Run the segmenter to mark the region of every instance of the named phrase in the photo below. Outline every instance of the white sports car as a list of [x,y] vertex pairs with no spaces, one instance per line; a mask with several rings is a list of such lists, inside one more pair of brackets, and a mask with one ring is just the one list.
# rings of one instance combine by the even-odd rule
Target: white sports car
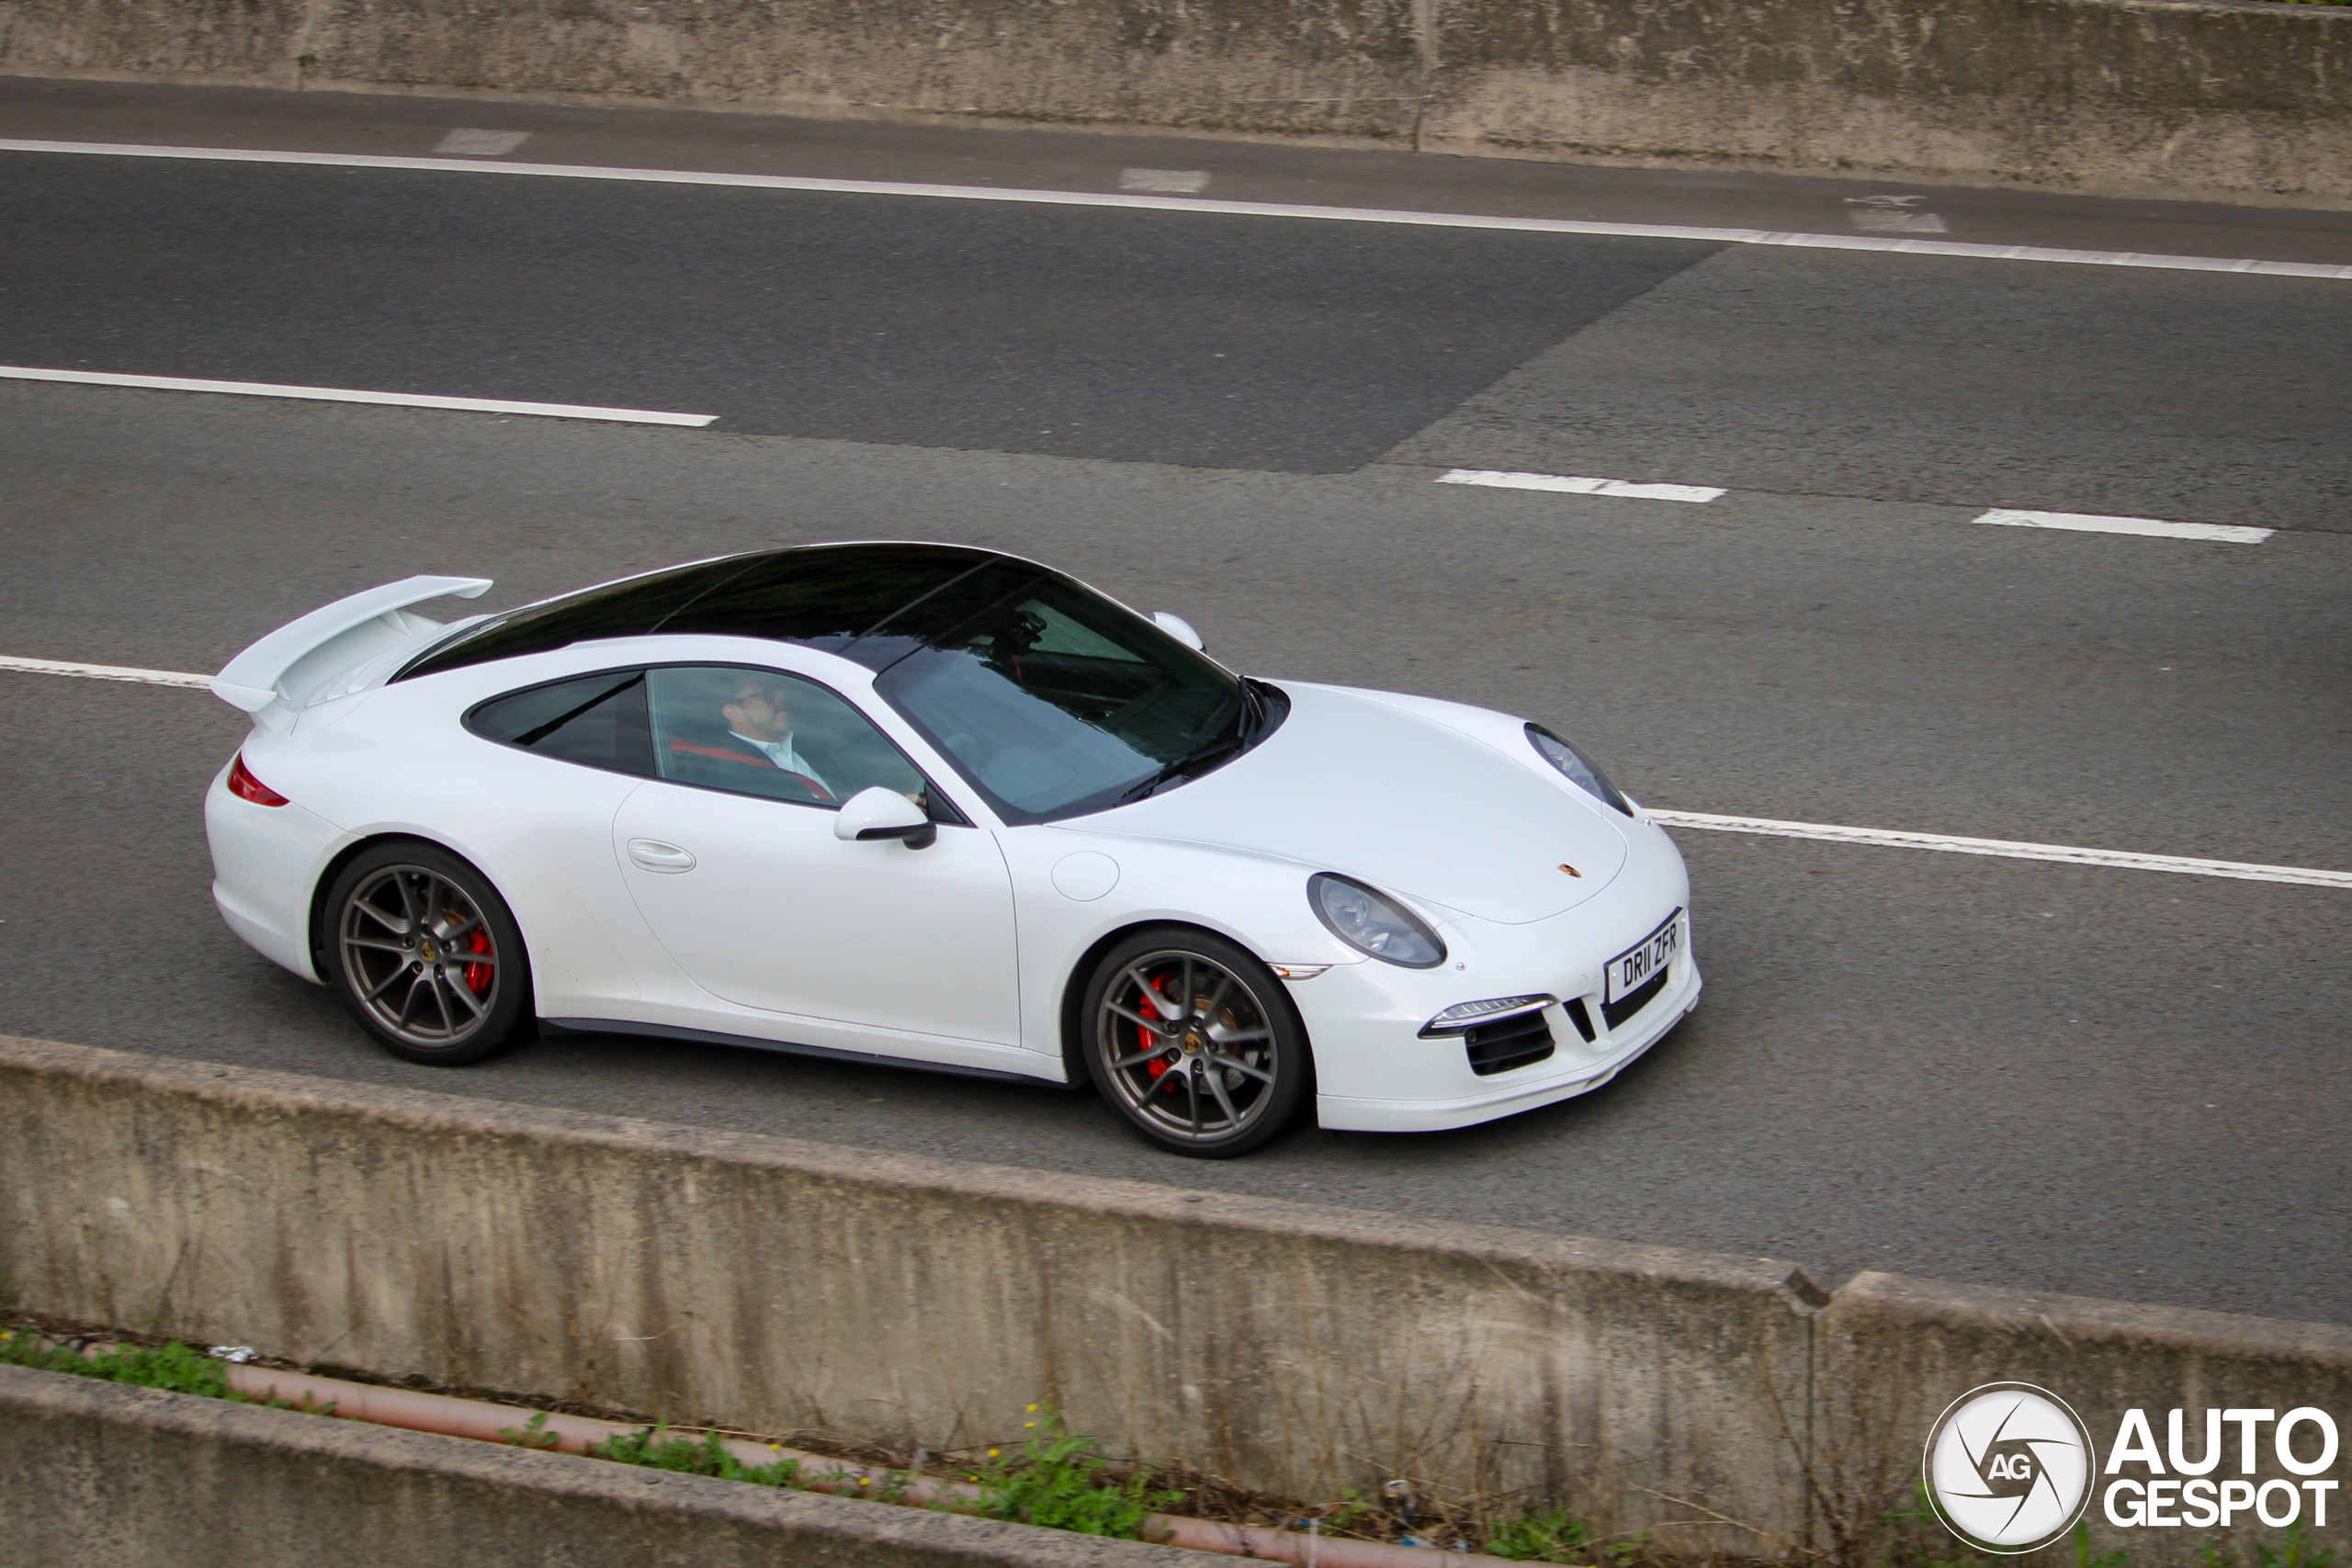
[[491,587],[481,579],[418,577],[338,601],[254,643],[212,682],[254,726],[206,800],[218,907],[240,937],[282,966],[335,988],[368,1033],[410,1061],[461,1065],[531,1025],[718,1043],[1096,1089],[1147,1140],[1188,1156],[1235,1156],[1263,1143],[1312,1102],[1322,1127],[1406,1132],[1465,1126],[1599,1089],[1696,1005],[1685,866],[1668,836],[1566,741],[1534,723],[1444,701],[1233,673],[1173,615],[1147,617],[1049,568],[989,550],[929,543],[852,543],[770,550],[681,566],[445,626],[409,606]]

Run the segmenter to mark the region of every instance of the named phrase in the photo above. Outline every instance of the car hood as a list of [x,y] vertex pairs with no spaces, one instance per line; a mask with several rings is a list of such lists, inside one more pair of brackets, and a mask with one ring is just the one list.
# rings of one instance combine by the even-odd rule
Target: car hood
[[1209,844],[1291,860],[1486,919],[1515,924],[1551,918],[1602,890],[1623,865],[1628,845],[1601,806],[1540,765],[1532,750],[1524,761],[1421,712],[1398,707],[1376,694],[1284,682],[1292,711],[1275,733],[1232,763],[1152,798],[1083,819],[1091,830]]

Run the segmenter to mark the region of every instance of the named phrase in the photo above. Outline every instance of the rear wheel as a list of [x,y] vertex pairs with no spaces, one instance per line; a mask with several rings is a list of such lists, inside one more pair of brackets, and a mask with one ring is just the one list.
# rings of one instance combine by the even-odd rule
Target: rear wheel
[[1304,1032],[1271,970],[1239,947],[1204,932],[1176,929],[1140,933],[1105,954],[1091,981],[1083,1002],[1089,1070],[1103,1096],[1145,1138],[1168,1150],[1197,1157],[1228,1157],[1255,1149],[1294,1121],[1310,1091],[1311,1065]]
[[329,979],[361,1026],[397,1056],[429,1065],[458,1066],[476,1061],[504,1043],[530,1013],[528,964],[512,914],[485,878],[459,859],[427,844],[406,842],[380,845],[357,855],[335,878],[325,903],[324,949]]

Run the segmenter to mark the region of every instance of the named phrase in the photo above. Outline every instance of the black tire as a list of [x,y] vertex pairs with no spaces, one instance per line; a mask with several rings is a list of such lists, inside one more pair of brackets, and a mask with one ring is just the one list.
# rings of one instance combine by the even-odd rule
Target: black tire
[[1312,1095],[1312,1060],[1306,1033],[1279,981],[1262,962],[1230,942],[1192,928],[1171,927],[1139,931],[1104,954],[1086,984],[1080,1021],[1086,1066],[1102,1097],[1147,1141],[1173,1153],[1201,1158],[1232,1157],[1255,1149],[1293,1123]]
[[333,880],[322,906],[322,972],[360,1026],[393,1055],[414,1063],[458,1066],[479,1060],[507,1042],[532,1015],[529,965],[518,928],[503,900],[477,870],[446,851],[417,841],[390,841],[359,852]]

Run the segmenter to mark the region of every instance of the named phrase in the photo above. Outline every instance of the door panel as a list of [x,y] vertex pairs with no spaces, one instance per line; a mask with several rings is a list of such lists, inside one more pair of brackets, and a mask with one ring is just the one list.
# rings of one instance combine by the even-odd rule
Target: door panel
[[831,808],[656,781],[640,785],[614,818],[615,849],[636,904],[673,961],[702,987],[725,1001],[766,1011],[1013,1047],[1020,1044],[1012,903],[1009,874],[993,837],[984,829],[944,825],[931,846],[914,851],[897,841],[845,842],[833,837]]

